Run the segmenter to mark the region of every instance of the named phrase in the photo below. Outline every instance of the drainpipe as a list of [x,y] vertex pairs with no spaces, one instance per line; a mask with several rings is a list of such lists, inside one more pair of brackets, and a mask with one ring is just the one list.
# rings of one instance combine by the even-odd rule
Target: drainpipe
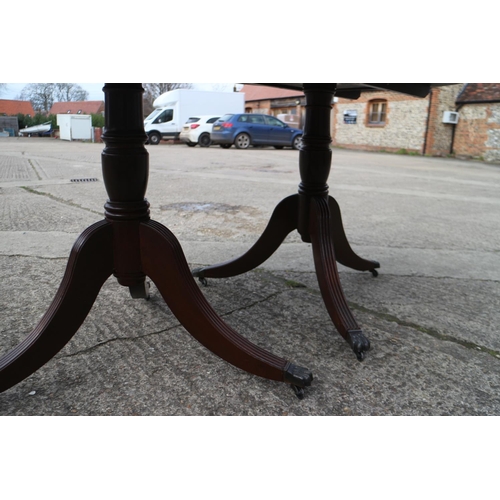
[[427,139],[428,135],[430,122],[431,106],[432,102],[433,88],[430,89],[429,98],[429,102],[428,111],[425,130],[424,139],[423,150],[422,155],[426,154],[427,143]]
[[454,141],[455,136],[456,124],[452,124],[452,130],[451,139],[449,155],[453,155]]
[[[455,136],[456,124],[453,124],[450,147],[449,155],[453,155],[454,141]],[[457,96],[455,100],[455,103],[461,96],[464,92],[466,88],[468,85],[468,83],[466,83],[461,90]],[[463,104],[455,104],[455,111],[457,111],[458,112],[462,105]]]

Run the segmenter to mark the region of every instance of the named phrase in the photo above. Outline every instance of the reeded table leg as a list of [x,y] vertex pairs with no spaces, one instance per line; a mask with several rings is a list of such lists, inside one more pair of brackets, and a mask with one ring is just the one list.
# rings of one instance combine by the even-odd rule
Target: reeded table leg
[[370,271],[375,278],[378,274],[375,269],[381,267],[377,261],[363,259],[354,252],[349,243],[345,233],[342,221],[340,207],[335,199],[330,196],[328,197],[329,213],[329,218],[331,225],[331,237],[335,250],[335,255],[337,262],[347,267],[361,271]]
[[102,221],[91,226],[78,238],[73,247],[62,282],[51,305],[37,326],[19,345],[0,359],[0,392],[7,390],[36,371],[58,353],[77,331],[88,314],[102,286],[112,273],[113,268],[112,251],[112,227],[108,222]]
[[341,285],[337,269],[333,240],[329,208],[327,200],[318,197],[311,200],[311,212],[310,233],[317,278],[322,296],[332,321],[341,335],[349,344],[360,362],[364,359],[366,351],[370,349],[370,343],[363,334],[350,310]]
[[193,278],[180,245],[174,235],[165,227],[153,220],[141,224],[140,230],[142,259],[144,272],[153,280],[168,306],[186,330],[209,350],[235,366],[248,372],[268,379],[286,382],[300,389],[311,384],[312,376],[309,370],[295,365],[253,344],[233,330],[219,317],[206,300]]
[[239,257],[229,261],[220,264],[197,269],[192,271],[193,276],[198,277],[203,284],[206,284],[206,278],[219,278],[230,277],[245,273],[257,267],[267,260],[280,246],[288,234],[297,228],[298,212],[298,195],[292,195],[281,201],[276,207],[266,228],[261,236],[257,241],[246,253]]

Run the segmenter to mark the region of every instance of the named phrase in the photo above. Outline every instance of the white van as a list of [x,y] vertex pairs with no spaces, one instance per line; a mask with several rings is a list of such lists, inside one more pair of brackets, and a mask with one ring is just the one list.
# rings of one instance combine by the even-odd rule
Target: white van
[[149,144],[156,145],[160,143],[161,139],[177,139],[189,118],[209,114],[221,116],[228,113],[244,113],[244,93],[232,92],[198,91],[187,89],[178,89],[161,94],[153,103],[155,109],[144,121],[144,127],[149,139]]

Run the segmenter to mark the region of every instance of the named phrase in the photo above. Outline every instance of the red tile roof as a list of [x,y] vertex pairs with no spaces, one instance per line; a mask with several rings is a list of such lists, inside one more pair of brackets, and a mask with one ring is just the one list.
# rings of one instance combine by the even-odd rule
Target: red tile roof
[[478,102],[500,102],[500,83],[467,83],[462,91],[458,96],[456,100],[456,104],[462,104]]
[[52,106],[50,110],[49,114],[67,114],[68,112],[71,114],[96,114],[104,111],[104,101],[73,101],[71,102],[55,102]]
[[247,84],[242,87],[241,92],[245,92],[245,101],[251,101],[269,99],[287,98],[300,96],[304,96],[304,93],[301,91],[290,90],[259,85],[253,85]]
[[0,115],[14,116],[18,114],[29,115],[32,117],[35,116],[35,112],[30,101],[10,100],[0,99]]

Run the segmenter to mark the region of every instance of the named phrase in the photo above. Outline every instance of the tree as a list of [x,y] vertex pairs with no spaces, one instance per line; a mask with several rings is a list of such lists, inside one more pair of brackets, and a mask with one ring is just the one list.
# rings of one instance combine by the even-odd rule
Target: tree
[[32,83],[25,86],[21,92],[20,96],[21,100],[27,100],[31,101],[34,110],[41,113],[48,113],[55,101],[61,101],[65,102],[86,100],[89,94],[77,84],[59,83]]
[[85,101],[88,99],[88,92],[84,90],[78,85],[74,83],[55,83],[55,92],[54,96],[56,102]]
[[31,101],[33,107],[36,112],[48,112],[50,109],[54,101],[54,97],[53,97],[55,88],[53,83],[32,83],[25,86],[21,92],[20,96],[21,100],[27,100]]
[[101,114],[96,114],[92,113],[91,115],[92,119],[92,126],[95,127],[101,127],[101,128],[105,126],[105,119],[103,115]]
[[23,128],[41,124],[50,121],[52,122],[52,127],[53,129],[57,128],[57,115],[47,115],[39,113],[32,117],[28,115],[21,114],[17,114],[19,129],[23,129]]
[[153,103],[155,99],[165,92],[181,88],[188,89],[192,88],[192,84],[188,83],[143,83],[143,87],[145,91],[143,100],[144,110],[144,114],[146,115],[150,114],[153,109]]

